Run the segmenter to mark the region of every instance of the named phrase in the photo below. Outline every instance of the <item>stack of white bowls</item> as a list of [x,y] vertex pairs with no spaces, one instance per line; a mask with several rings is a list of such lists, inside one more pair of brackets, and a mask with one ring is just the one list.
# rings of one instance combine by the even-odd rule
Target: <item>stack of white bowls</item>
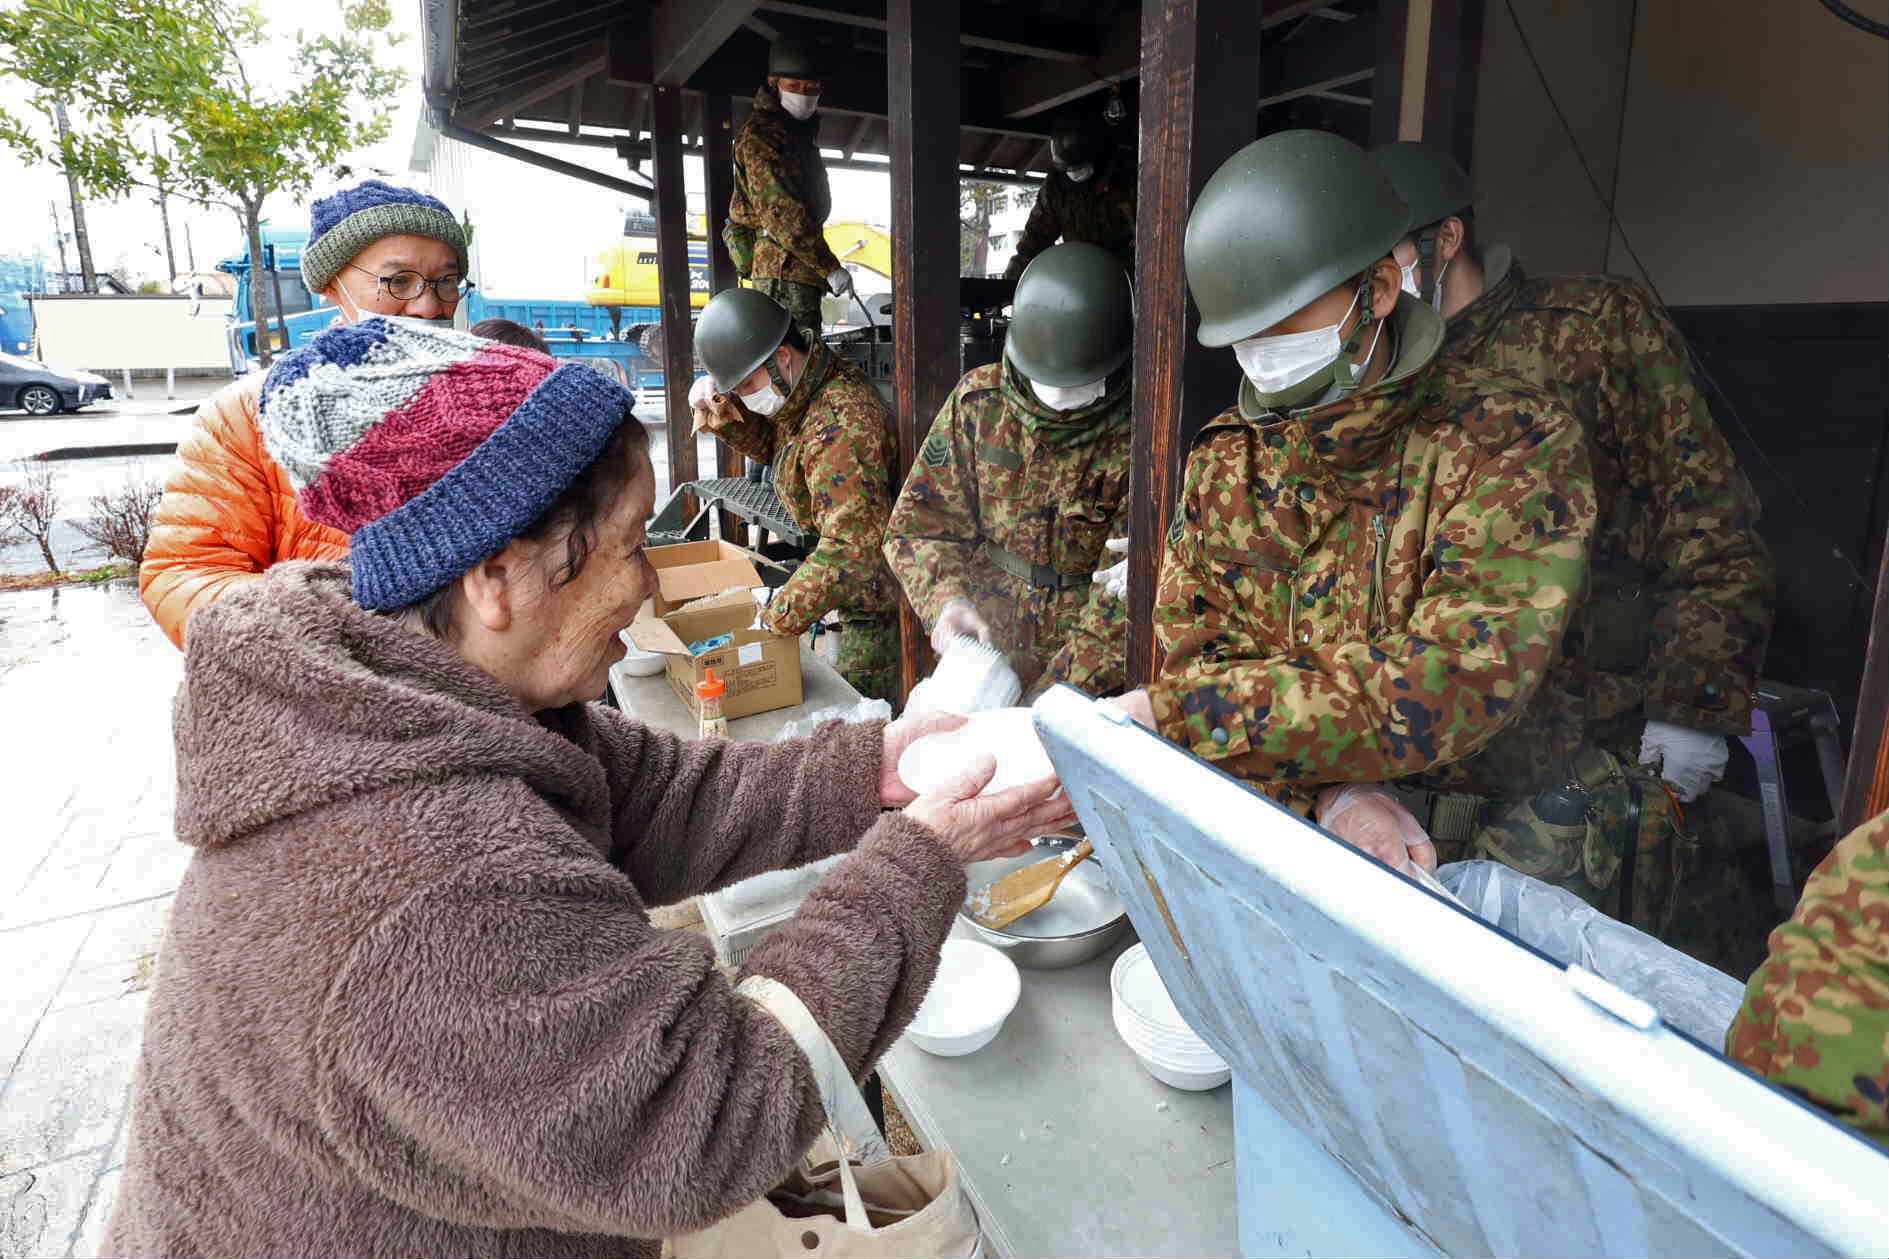
[[1232,1077],[1228,1064],[1186,1024],[1172,1000],[1144,945],[1138,944],[1124,952],[1111,970],[1113,1020],[1119,1034],[1149,1073],[1165,1084],[1184,1090],[1203,1091],[1219,1087]]

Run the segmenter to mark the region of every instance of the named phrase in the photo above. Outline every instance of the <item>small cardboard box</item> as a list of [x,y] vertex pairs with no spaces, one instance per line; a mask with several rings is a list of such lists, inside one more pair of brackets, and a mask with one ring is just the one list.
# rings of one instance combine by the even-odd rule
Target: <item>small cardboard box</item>
[[750,553],[727,542],[710,540],[649,548],[645,553],[657,573],[658,589],[654,597],[655,615],[665,617],[690,602],[736,590],[762,586],[763,582]]
[[[727,683],[721,711],[730,720],[801,703],[804,694],[798,640],[750,628],[758,608],[749,590],[739,589],[698,600],[665,615],[655,611],[661,600],[652,596],[628,631],[635,647],[665,656],[665,672],[674,691],[691,712],[700,712],[695,687],[710,667]],[[731,644],[699,656],[691,655],[687,644],[724,633],[732,633]]]

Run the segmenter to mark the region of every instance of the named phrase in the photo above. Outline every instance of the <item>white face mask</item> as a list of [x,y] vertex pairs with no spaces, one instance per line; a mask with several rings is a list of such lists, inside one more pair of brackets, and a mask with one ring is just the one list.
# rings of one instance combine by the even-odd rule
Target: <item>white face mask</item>
[[754,393],[740,395],[740,400],[743,406],[752,413],[762,416],[772,416],[780,410],[786,401],[785,397],[770,380]]
[[1342,329],[1359,299],[1355,293],[1353,303],[1337,323],[1305,332],[1259,336],[1236,342],[1232,347],[1243,372],[1262,396],[1278,394],[1306,380],[1330,364],[1338,357],[1343,345]]
[[1447,260],[1439,270],[1435,282],[1435,290],[1433,295],[1432,304],[1437,313],[1442,314],[1444,302],[1444,286],[1443,281],[1449,264]]
[[781,91],[780,96],[783,109],[796,119],[804,121],[812,116],[817,111],[819,96]]
[[1400,268],[1402,276],[1401,290],[1415,297],[1421,297],[1421,292],[1417,277],[1419,262],[1414,262],[1411,264]]
[[1091,163],[1072,167],[1064,172],[1066,178],[1073,184],[1081,184],[1088,181],[1094,175],[1094,167]]
[[1102,398],[1106,392],[1106,378],[1086,384],[1068,387],[1057,387],[1034,381],[1030,382],[1032,390],[1038,399],[1053,410],[1068,412],[1082,408]]

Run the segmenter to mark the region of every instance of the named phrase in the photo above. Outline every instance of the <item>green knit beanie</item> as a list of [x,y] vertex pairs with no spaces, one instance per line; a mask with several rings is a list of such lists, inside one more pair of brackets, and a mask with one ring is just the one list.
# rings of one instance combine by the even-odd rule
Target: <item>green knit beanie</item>
[[465,231],[443,202],[429,195],[378,180],[369,180],[313,202],[310,235],[302,254],[302,275],[309,292],[323,291],[349,262],[374,241],[393,235],[413,235],[437,240],[453,247],[462,276],[470,269]]

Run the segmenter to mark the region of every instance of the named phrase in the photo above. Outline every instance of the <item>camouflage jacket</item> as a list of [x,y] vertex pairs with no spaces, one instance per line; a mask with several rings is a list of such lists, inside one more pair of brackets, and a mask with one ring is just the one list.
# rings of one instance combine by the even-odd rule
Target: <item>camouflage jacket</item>
[[[1105,609],[1084,615],[1092,602],[1110,600],[1100,587],[1085,581],[1058,589],[1035,585],[997,567],[985,548],[995,546],[1026,563],[1087,579],[1101,565],[1106,539],[1126,533],[1131,380],[1125,372],[1103,399],[1073,413],[1058,413],[1041,406],[1005,359],[967,372],[939,412],[894,508],[886,533],[885,555],[912,605],[929,625],[954,597],[970,600],[991,628],[995,644],[1008,653],[1026,688],[1058,657],[1059,679],[1098,694],[1120,687],[1125,670],[1125,622]],[[1065,427],[1054,438],[1043,431],[1042,422]],[[1079,641],[1071,638],[1080,621],[1089,628]]]
[[803,122],[786,113],[773,89],[764,85],[756,94],[752,110],[735,139],[733,184],[723,236],[742,278],[783,279],[825,287],[826,277],[841,266],[821,233],[832,206],[828,177],[816,143],[817,117]]
[[1610,277],[1527,278],[1504,246],[1491,246],[1485,256],[1487,286],[1481,296],[1449,321],[1444,357],[1557,390],[1588,435],[1598,511],[1587,600],[1568,630],[1563,657],[1515,728],[1517,788],[1531,788],[1545,769],[1564,762],[1588,726],[1636,714],[1708,732],[1740,736],[1750,731],[1753,696],[1771,624],[1775,574],[1770,551],[1757,530],[1759,502],[1695,385],[1684,340],[1655,301],[1631,282]]
[[1798,1091],[1889,1148],[1889,813],[1883,813],[1843,838],[1813,872],[1792,918],[1771,933],[1768,958],[1751,977],[1744,1003],[1727,1032],[1725,1054],[1776,1083]]
[[819,535],[818,544],[786,584],[774,593],[766,615],[767,628],[781,634],[800,634],[834,608],[847,614],[888,612],[896,609],[896,588],[881,556],[897,462],[896,438],[881,396],[859,369],[817,341],[783,408],[771,417],[758,417],[724,395],[716,404],[696,411],[706,429],[745,456],[774,464],[776,492],[797,526]]
[[1243,382],[1239,406],[1213,420],[1195,440],[1164,559],[1153,620],[1166,663],[1149,693],[1161,733],[1296,808],[1307,809],[1318,783],[1404,778],[1466,756],[1488,741],[1531,694],[1555,653],[1583,584],[1594,510],[1588,462],[1577,425],[1554,399],[1515,380],[1433,360],[1444,334],[1441,319],[1406,295],[1390,318],[1398,349],[1393,368],[1379,384],[1339,401],[1282,416],[1262,411]]
[[1044,180],[1004,276],[1015,280],[1033,258],[1060,241],[1093,243],[1111,251],[1132,267],[1136,233],[1137,175],[1133,165],[1123,157],[1115,156],[1110,167],[1083,184],[1073,184],[1057,171]]

